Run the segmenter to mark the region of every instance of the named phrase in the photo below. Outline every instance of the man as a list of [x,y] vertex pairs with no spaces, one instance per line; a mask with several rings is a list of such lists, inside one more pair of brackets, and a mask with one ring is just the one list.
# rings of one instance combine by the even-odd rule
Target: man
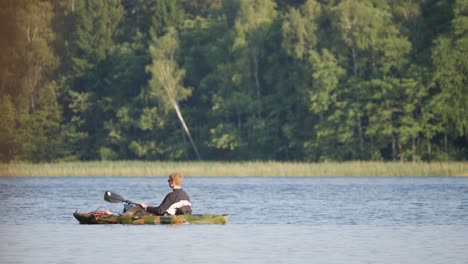
[[168,182],[169,187],[173,190],[172,192],[166,195],[166,196],[160,205],[155,207],[146,205],[145,203],[141,203],[138,205],[125,212],[123,215],[133,215],[138,213],[147,214],[149,213],[157,215],[172,215],[187,214],[191,214],[192,211],[191,206],[190,199],[186,192],[182,188],[183,176],[179,173],[173,173],[169,175]]

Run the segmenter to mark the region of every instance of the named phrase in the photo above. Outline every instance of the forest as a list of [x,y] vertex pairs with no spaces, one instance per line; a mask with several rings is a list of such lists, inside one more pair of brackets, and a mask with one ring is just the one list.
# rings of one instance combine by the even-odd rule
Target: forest
[[335,161],[433,161],[466,160],[468,155],[468,0],[2,0],[0,15],[0,162],[44,162],[112,160],[173,161],[287,161],[310,162]]

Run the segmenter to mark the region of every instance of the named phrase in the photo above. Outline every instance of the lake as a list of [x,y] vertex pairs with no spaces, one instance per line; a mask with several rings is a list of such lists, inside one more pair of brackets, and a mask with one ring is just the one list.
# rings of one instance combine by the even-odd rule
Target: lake
[[227,225],[136,226],[124,225],[80,225],[71,214],[76,210],[87,212],[103,207],[119,213],[123,208],[123,204],[110,204],[103,200],[104,191],[110,190],[136,202],[158,205],[169,191],[165,177],[32,177],[4,178],[0,179],[0,203],[4,211],[0,216],[0,263],[84,263],[89,262],[141,263],[269,263],[467,263],[468,256],[468,178],[436,177],[186,177],[183,187],[190,196],[194,213],[229,214]]

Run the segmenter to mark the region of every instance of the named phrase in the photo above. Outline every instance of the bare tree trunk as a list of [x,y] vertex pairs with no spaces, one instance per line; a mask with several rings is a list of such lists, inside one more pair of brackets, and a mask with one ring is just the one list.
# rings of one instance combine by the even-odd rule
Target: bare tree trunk
[[415,139],[416,138],[412,137],[412,160],[414,164],[416,161],[416,144]]
[[444,149],[446,154],[448,154],[448,140],[447,133],[444,133]]
[[140,16],[139,11],[137,11],[137,15],[136,28],[136,33],[139,33],[140,31]]
[[354,76],[357,76],[358,74],[357,60],[357,57],[356,52],[354,46],[353,46],[351,50],[352,54],[353,66],[353,72]]
[[428,150],[427,148],[428,156],[428,160],[431,161],[432,159],[432,150],[431,141],[432,140],[428,139]]
[[34,97],[33,93],[31,93],[30,98],[30,107],[29,111],[30,113],[34,113],[35,112],[35,108]]
[[253,59],[254,61],[254,75],[257,91],[257,96],[260,97],[261,95],[261,89],[258,74],[258,56],[256,55],[255,54]]
[[197,148],[193,140],[190,132],[186,124],[182,115],[179,107],[176,101],[172,99],[171,102],[184,129],[195,152],[198,159],[199,160],[201,160],[201,157]]
[[402,152],[401,142],[399,140],[398,145],[398,150],[400,158],[400,162],[403,162],[404,161],[403,157]]
[[364,150],[364,145],[363,130],[361,121],[361,117],[359,117],[358,120],[358,128],[359,140],[360,153],[359,155],[361,160],[364,156],[363,154]]

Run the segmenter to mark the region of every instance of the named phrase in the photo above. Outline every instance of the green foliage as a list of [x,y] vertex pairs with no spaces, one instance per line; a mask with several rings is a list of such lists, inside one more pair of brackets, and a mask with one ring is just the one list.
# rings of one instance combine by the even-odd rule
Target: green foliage
[[15,146],[15,111],[13,103],[9,95],[3,95],[0,99],[0,152],[0,160],[8,162],[13,159],[14,155],[13,151]]
[[454,125],[452,128],[458,136],[466,136],[468,127],[468,117],[466,113],[468,110],[468,92],[467,81],[468,63],[466,59],[468,55],[468,4],[464,1],[456,1],[454,8],[455,17],[452,21],[452,26],[449,32],[439,37],[436,41],[433,56],[434,65],[436,69],[433,78],[434,85],[441,91],[433,98],[437,102],[436,106],[442,114],[443,122],[449,122]]
[[0,88],[2,104],[1,121],[5,127],[0,131],[1,159],[7,161],[13,160],[50,161],[60,157],[62,143],[60,130],[62,114],[57,85],[53,80],[54,74],[59,61],[52,46],[56,36],[52,28],[53,10],[51,3],[47,1],[36,1],[32,2],[19,0],[21,1],[7,1],[2,9],[2,18],[5,14],[6,20],[2,26],[12,27],[5,30],[7,41],[2,41],[2,55],[0,61],[3,67],[0,71],[1,81]]
[[466,74],[468,70],[468,6],[466,0],[430,1],[343,0],[338,1],[299,0],[295,1],[271,0],[160,0],[115,0],[49,1],[5,0],[0,11],[0,147],[0,161],[107,160],[177,160],[203,158],[213,160],[289,160],[301,161],[354,160],[398,160],[403,161],[467,159],[468,154],[468,96]]
[[288,55],[301,59],[307,51],[312,49],[315,47],[317,40],[316,32],[318,26],[316,21],[319,16],[320,18],[320,5],[314,0],[308,0],[300,11],[292,7],[287,14],[282,26],[283,40],[282,47],[287,51]]

